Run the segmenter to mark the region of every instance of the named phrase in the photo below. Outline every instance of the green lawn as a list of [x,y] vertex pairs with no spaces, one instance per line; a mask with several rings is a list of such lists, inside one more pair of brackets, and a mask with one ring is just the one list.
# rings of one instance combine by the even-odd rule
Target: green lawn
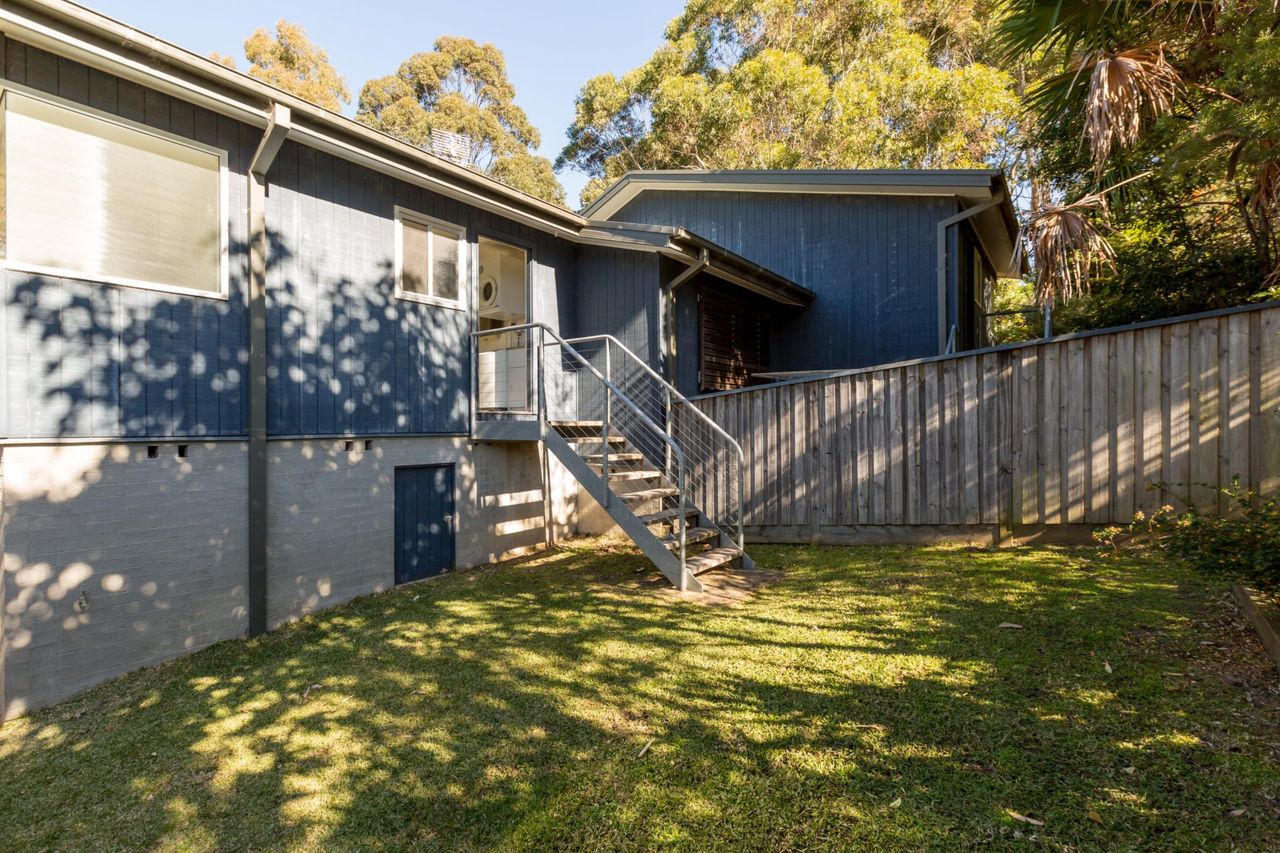
[[75,700],[0,728],[0,847],[18,849],[462,848],[467,849],[739,849],[1041,847],[1052,849],[1277,849],[1280,844],[1280,710],[1276,673],[1241,624],[1222,583],[1209,583],[1155,558],[1086,550],[755,547],[758,562],[782,576],[736,607],[682,601],[648,582],[642,558],[602,541],[583,541],[560,551],[365,598],[252,642],[229,642],[165,666],[117,680]]

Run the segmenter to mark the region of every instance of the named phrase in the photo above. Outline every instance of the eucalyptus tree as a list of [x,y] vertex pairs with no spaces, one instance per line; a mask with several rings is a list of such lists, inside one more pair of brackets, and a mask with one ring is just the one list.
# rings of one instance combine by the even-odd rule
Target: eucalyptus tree
[[[301,25],[281,20],[276,23],[274,34],[265,29],[259,29],[246,39],[243,46],[249,65],[247,71],[249,75],[329,110],[340,111],[343,104],[350,102],[350,94],[342,77],[331,64],[327,53],[312,42]],[[212,58],[232,68],[237,67],[234,58],[213,54]]]
[[603,74],[586,81],[577,98],[575,116],[556,167],[573,167],[591,177],[580,201],[586,204],[626,170],[648,168],[933,168],[978,166],[998,162],[1007,153],[1015,130],[1017,103],[1013,76],[983,61],[986,33],[978,21],[989,9],[975,0],[950,4],[863,0],[690,0],[683,13],[668,26],[662,43],[646,63],[622,75]]
[[426,150],[432,150],[432,131],[442,131],[455,135],[465,149],[459,159],[464,165],[497,178],[521,190],[561,205],[565,197],[548,160],[533,153],[541,141],[538,131],[515,101],[516,91],[508,78],[504,55],[495,45],[455,36],[443,36],[434,41],[433,50],[416,53],[401,63],[396,73],[366,82],[360,93],[356,119]]

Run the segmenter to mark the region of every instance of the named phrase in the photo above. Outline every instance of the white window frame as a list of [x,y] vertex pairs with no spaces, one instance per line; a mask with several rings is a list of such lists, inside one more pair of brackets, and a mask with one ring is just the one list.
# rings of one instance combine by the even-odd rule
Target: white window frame
[[[37,265],[8,260],[7,251],[0,258],[0,269],[26,274],[62,278],[91,283],[132,288],[225,301],[229,300],[229,172],[228,151],[192,140],[188,138],[25,86],[0,77],[0,121],[7,107],[4,96],[10,91],[20,95],[128,129],[145,133],[162,140],[185,146],[197,151],[218,156],[219,252],[218,288],[216,292],[124,277],[94,274],[78,270]],[[0,158],[5,154],[0,147]],[[5,216],[9,215],[6,204]]]
[[[394,209],[394,288],[395,298],[458,310],[466,310],[471,283],[469,275],[469,245],[466,228],[458,224],[424,214],[397,205]],[[402,289],[403,257],[403,230],[405,221],[427,229],[430,234],[437,230],[456,234],[458,245],[458,297],[453,299],[410,291]],[[429,289],[434,290],[434,240],[429,237],[427,269]]]

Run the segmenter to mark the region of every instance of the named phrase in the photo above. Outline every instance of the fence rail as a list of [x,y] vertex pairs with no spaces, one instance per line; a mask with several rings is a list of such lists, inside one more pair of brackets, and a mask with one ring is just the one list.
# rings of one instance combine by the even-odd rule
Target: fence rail
[[746,458],[745,521],[757,535],[769,528],[889,527],[975,525],[1090,525],[1128,522],[1136,512],[1183,499],[1225,511],[1218,489],[1235,478],[1266,495],[1280,492],[1280,307],[1275,304],[891,366],[698,398],[693,403],[740,441]]

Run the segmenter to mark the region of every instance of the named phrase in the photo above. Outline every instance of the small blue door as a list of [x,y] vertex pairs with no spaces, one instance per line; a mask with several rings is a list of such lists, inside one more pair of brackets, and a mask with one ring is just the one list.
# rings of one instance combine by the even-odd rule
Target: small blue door
[[400,584],[440,574],[453,568],[455,557],[455,532],[454,465],[447,464],[397,468],[395,472],[395,583]]

